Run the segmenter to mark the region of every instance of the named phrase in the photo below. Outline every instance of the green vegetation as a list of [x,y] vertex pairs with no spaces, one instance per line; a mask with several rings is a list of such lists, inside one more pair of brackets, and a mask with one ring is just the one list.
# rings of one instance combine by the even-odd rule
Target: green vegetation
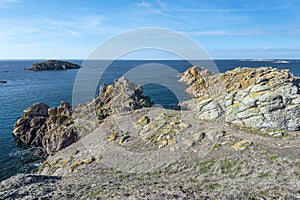
[[235,174],[241,170],[241,168],[239,167],[237,167],[237,161],[225,160],[222,162],[221,171],[224,174]]
[[210,190],[214,190],[220,187],[220,184],[216,183],[207,183],[209,184],[205,184],[204,187],[205,189]]
[[219,149],[222,145],[223,144],[217,143],[213,146],[214,151],[215,150]]
[[211,160],[207,161],[203,161],[199,163],[200,167],[200,173],[207,173],[211,170],[215,163],[215,161]]
[[269,173],[262,173],[262,175],[261,173],[259,177],[263,178],[267,178],[271,176]]
[[174,174],[180,171],[176,166],[172,165],[168,166],[166,169],[167,173],[172,174]]
[[264,196],[268,196],[269,195],[269,191],[267,190],[263,190],[265,191],[259,191],[259,195]]
[[270,156],[272,157],[269,157],[270,162],[271,161],[275,161],[278,157],[274,155]]
[[200,181],[196,178],[189,177],[188,180],[191,182],[198,182]]

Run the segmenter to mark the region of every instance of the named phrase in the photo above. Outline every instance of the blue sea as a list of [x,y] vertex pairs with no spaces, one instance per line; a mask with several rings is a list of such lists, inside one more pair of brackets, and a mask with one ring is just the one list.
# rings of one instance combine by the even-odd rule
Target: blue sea
[[[0,181],[19,173],[29,173],[35,170],[41,161],[36,159],[32,156],[33,148],[28,147],[16,144],[11,132],[15,121],[20,118],[24,109],[37,102],[43,102],[49,105],[50,107],[59,105],[60,101],[72,102],[72,93],[74,83],[78,70],[54,71],[41,71],[37,72],[24,70],[24,68],[29,68],[32,64],[43,60],[0,60],[0,80],[4,80],[8,82],[4,84],[0,84],[0,100],[1,104],[0,109]],[[188,68],[192,66],[189,62],[181,60],[165,61],[137,61],[119,60],[111,63],[107,70],[104,73],[98,84],[98,88],[102,82],[109,84],[129,70],[143,64],[157,63],[171,67],[179,72],[183,72]],[[166,108],[175,109],[178,101],[189,99],[189,95],[183,92],[186,87],[184,84],[177,83],[178,76],[171,76],[166,78],[182,93],[179,99],[166,87],[155,84],[148,84],[143,86],[144,94],[150,97],[155,104],[162,106]],[[275,62],[271,60],[214,60],[220,72],[222,72],[233,69],[237,67],[251,67],[270,66],[282,69],[288,69],[297,76],[300,76],[300,60],[288,60],[288,62]],[[81,64],[83,60],[68,60],[74,63]],[[101,61],[96,63],[101,66]],[[155,76],[160,77],[159,72]],[[140,79],[145,79],[142,75]]]

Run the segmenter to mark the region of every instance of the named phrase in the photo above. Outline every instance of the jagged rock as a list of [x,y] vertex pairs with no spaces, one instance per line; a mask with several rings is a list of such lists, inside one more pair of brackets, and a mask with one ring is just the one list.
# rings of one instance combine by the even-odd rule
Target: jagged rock
[[56,129],[71,118],[72,112],[72,108],[68,102],[61,102],[59,107],[51,108],[47,105],[43,103],[38,103],[31,106],[28,109],[24,110],[22,118],[18,120],[15,124],[12,132],[14,136],[18,139],[18,141],[27,145],[38,146],[42,147],[49,153],[55,150],[58,150],[70,144],[74,141],[76,137],[76,133],[72,132],[61,134],[55,133]]
[[201,79],[209,76],[213,74],[212,73],[206,69],[202,67],[193,66],[186,71],[181,74],[181,78],[180,78],[179,82],[184,82],[190,85],[191,85],[195,82],[200,80],[198,79]]
[[43,103],[36,103],[27,109],[23,111],[23,115],[22,118],[17,121],[14,126],[13,131],[14,136],[16,136],[19,142],[21,142],[27,145],[37,146],[41,146],[42,144],[42,139],[47,129],[46,121],[48,117],[48,112],[49,106]]
[[[152,103],[149,97],[142,96],[142,88],[139,86],[121,77],[120,79],[116,80],[113,85],[102,85],[99,96],[91,102],[81,106],[76,109],[73,109],[68,102],[61,102],[58,107],[51,108],[47,105],[43,103],[35,104],[23,112],[22,118],[17,121],[13,129],[13,133],[20,142],[28,145],[39,146],[43,147],[47,154],[55,152],[71,144],[92,131],[96,129],[99,124],[99,120],[103,120],[110,115],[116,113],[126,112],[145,107],[150,107]],[[76,116],[73,115],[76,110]]]
[[32,65],[32,67],[25,70],[39,71],[46,70],[58,70],[75,69],[79,69],[80,67],[79,65],[69,62],[65,61],[53,60],[48,60],[48,61],[36,63]]
[[182,74],[182,80],[190,84],[187,91],[195,95],[198,99],[180,104],[188,108],[198,106],[200,119],[217,119],[225,113],[225,121],[241,126],[256,128],[300,130],[300,101],[299,86],[300,80],[287,70],[280,70],[268,67],[254,68],[239,68],[220,74],[211,74],[201,67],[193,67]]
[[192,85],[186,90],[189,94],[190,93],[197,97],[209,95],[211,90],[209,88],[207,84],[207,83],[212,81],[210,78],[212,75],[213,74],[206,69],[202,67],[193,66],[186,71],[182,73],[179,82],[183,82],[189,84],[187,85]]
[[106,118],[106,117],[115,113],[126,112],[130,111],[144,107],[149,107],[153,104],[149,97],[142,96],[143,91],[141,87],[123,77],[114,81],[113,85],[108,85],[102,84],[99,95],[95,100],[96,108],[98,117],[100,120]]

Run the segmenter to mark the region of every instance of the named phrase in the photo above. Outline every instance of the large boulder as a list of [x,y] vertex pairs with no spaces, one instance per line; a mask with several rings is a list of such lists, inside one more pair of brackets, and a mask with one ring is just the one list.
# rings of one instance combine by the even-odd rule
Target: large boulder
[[[224,112],[226,122],[232,123],[236,125],[245,126],[255,128],[279,129],[292,130],[300,130],[300,100],[299,87],[300,79],[287,70],[280,70],[268,67],[252,68],[239,68],[220,74],[209,74],[204,68],[198,67],[193,67],[182,74],[183,78],[180,78],[190,85],[186,91],[193,94],[198,98],[196,106],[199,106],[199,115],[200,119],[215,119],[221,117]],[[193,71],[196,71],[193,78],[191,75]],[[187,104],[182,103],[181,105]]]

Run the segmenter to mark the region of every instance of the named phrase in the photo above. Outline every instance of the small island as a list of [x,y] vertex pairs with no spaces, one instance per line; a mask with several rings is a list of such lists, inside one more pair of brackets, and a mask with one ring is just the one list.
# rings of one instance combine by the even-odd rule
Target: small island
[[26,68],[25,70],[37,71],[52,70],[61,70],[74,69],[78,69],[82,66],[69,62],[65,61],[53,60],[48,60],[46,61],[33,64],[31,68]]

